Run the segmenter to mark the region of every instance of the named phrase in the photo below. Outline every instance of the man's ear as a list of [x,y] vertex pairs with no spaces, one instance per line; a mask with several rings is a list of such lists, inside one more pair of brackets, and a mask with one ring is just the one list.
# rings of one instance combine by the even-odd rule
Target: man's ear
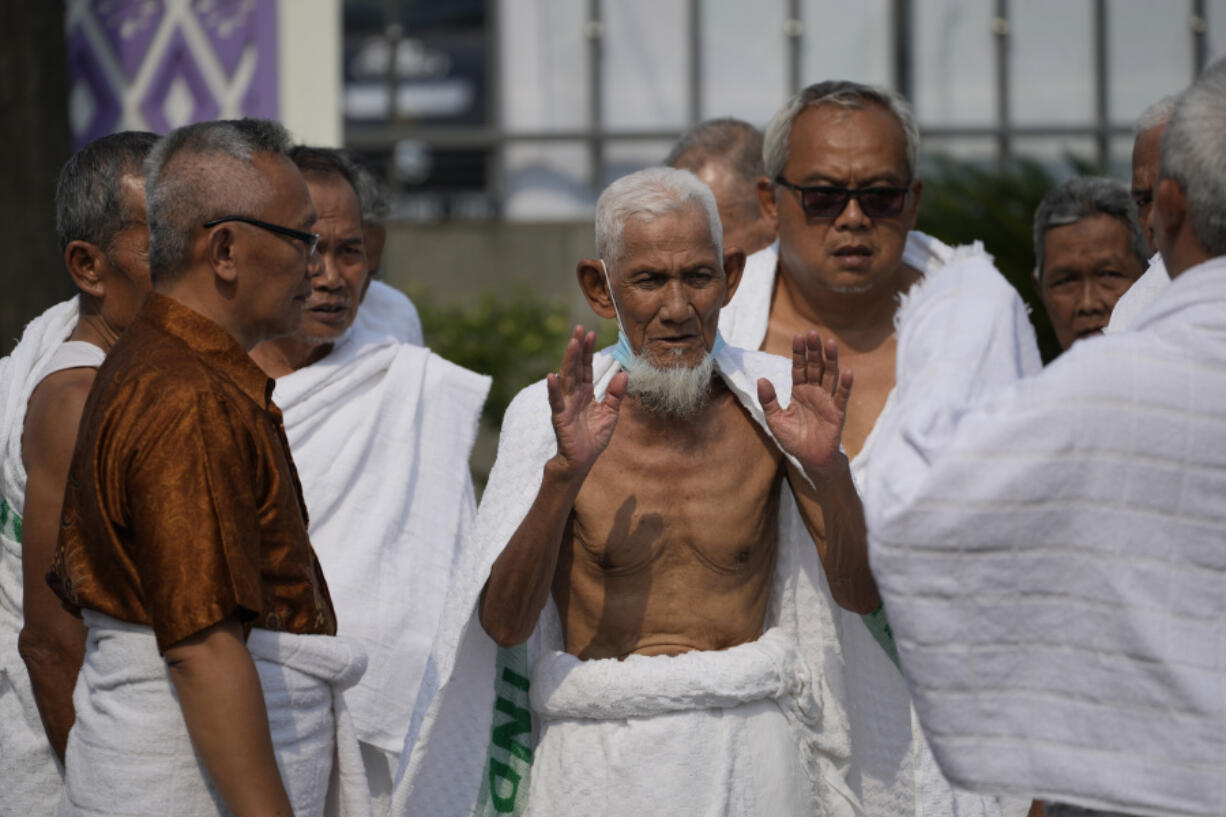
[[765,217],[772,222],[777,230],[778,221],[777,204],[775,196],[776,188],[775,184],[765,176],[760,176],[756,184],[756,192],[760,207]]
[[616,319],[616,311],[608,287],[603,266],[599,259],[585,258],[578,263],[577,270],[577,276],[582,291],[592,310],[600,317],[606,319]]
[[81,240],[72,240],[66,247],[64,253],[65,265],[74,283],[81,291],[98,298],[104,297],[105,292],[104,273],[107,262],[103,251],[94,244]]
[[206,257],[216,277],[229,284],[234,284],[238,278],[237,261],[237,247],[235,243],[235,233],[229,224],[223,224],[216,227],[205,236],[206,246]]
[[1183,227],[1187,217],[1187,198],[1185,192],[1176,180],[1168,177],[1160,180],[1154,189],[1153,206],[1151,213],[1150,224],[1154,232],[1155,243],[1160,248],[1172,246]]
[[[774,195],[774,186],[767,177],[762,176],[757,180],[755,191],[757,195],[762,219],[765,223],[773,238],[777,237],[778,227],[778,215]],[[764,184],[769,191],[770,203],[769,209],[762,201],[761,192]]]
[[746,260],[746,256],[744,252],[738,249],[733,249],[723,255],[723,264],[727,285],[727,289],[722,306],[726,306],[731,300],[737,289],[742,278]]

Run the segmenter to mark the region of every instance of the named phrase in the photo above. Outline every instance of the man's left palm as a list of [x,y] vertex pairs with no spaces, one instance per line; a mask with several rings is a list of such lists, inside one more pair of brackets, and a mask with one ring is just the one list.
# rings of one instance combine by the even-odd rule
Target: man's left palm
[[793,343],[792,389],[789,405],[785,410],[779,405],[774,388],[767,379],[758,382],[759,397],[770,430],[783,450],[797,459],[806,470],[824,470],[836,460],[840,452],[841,437],[852,381],[851,371],[838,372],[837,343],[831,338],[823,345],[815,330],[806,334],[795,336]]

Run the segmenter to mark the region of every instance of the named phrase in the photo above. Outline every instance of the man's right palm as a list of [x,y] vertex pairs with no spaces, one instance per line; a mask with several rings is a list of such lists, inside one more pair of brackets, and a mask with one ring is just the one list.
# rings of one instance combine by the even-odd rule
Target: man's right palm
[[558,456],[577,472],[586,473],[609,443],[619,415],[620,404],[626,390],[627,376],[620,372],[609,382],[604,401],[594,402],[592,363],[595,340],[595,332],[584,333],[583,326],[577,326],[567,346],[559,372],[548,376],[547,385],[553,423],[558,445]]

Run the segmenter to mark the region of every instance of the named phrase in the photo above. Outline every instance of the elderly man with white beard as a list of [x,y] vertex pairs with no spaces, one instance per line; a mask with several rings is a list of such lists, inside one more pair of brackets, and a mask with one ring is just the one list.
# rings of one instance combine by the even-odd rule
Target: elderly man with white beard
[[253,349],[252,356],[276,382],[274,397],[284,413],[286,434],[298,469],[310,517],[310,532],[338,612],[339,631],[364,645],[370,664],[360,683],[344,692],[359,738],[376,813],[384,811],[417,692],[427,672],[427,660],[463,534],[476,509],[467,461],[490,380],[449,362],[420,345],[420,326],[409,300],[390,287],[372,281],[356,168],[350,158],[338,150],[298,146],[289,155],[302,173],[318,214],[319,260],[310,272],[311,294],[304,306],[302,324],[295,335],[269,341]]
[[868,612],[880,603],[865,557],[863,515],[839,441],[852,378],[838,367],[836,346],[811,333],[795,337],[791,361],[725,345],[717,332],[719,311],[736,289],[745,257],[737,249],[724,253],[714,196],[692,173],[655,167],[615,181],[597,202],[597,258],[578,263],[579,282],[593,310],[622,327],[617,346],[594,355],[594,335],[577,326],[558,371],[520,393],[506,414],[497,458],[438,642],[438,664],[446,682],[429,709],[415,719],[391,814],[860,814],[860,807],[845,778],[850,745],[837,689],[825,683],[824,658],[834,648],[833,603]]

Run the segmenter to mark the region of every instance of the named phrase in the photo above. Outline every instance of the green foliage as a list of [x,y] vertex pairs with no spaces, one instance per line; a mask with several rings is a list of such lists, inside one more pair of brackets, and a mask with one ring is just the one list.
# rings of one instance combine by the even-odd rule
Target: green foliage
[[[508,295],[489,290],[477,296],[475,300],[464,306],[440,303],[427,288],[410,286],[409,293],[420,315],[427,344],[442,357],[474,371],[492,376],[493,382],[481,421],[490,429],[497,430],[507,407],[519,390],[557,369],[573,326],[564,303],[543,297],[527,286],[518,287]],[[597,349],[616,340],[616,328],[610,321],[598,328]]]
[[[1029,306],[1044,360],[1052,360],[1060,350],[1033,281],[1033,216],[1043,196],[1070,173],[1057,174],[1035,160],[1018,159],[1003,168],[959,161],[946,157],[935,157],[923,174],[924,188],[917,227],[951,245],[981,240],[1003,274],[1015,287]],[[1093,172],[1087,163],[1068,156],[1065,160],[1073,174]]]

